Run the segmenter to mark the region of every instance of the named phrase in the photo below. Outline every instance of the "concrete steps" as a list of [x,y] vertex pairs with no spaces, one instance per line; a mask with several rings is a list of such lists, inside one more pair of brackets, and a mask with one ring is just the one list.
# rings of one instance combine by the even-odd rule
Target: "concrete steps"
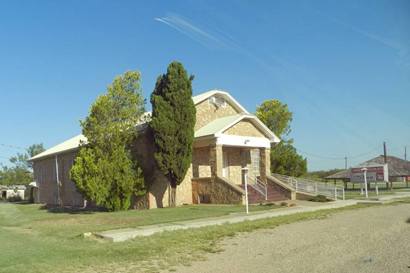
[[[277,201],[286,200],[286,196],[284,196],[282,192],[279,191],[274,187],[268,183],[267,187],[268,197],[266,201],[264,194],[262,194],[258,191],[253,188],[252,186],[248,185],[248,199],[250,204],[254,204],[268,202],[273,202]],[[246,189],[243,183],[241,186],[242,189]]]

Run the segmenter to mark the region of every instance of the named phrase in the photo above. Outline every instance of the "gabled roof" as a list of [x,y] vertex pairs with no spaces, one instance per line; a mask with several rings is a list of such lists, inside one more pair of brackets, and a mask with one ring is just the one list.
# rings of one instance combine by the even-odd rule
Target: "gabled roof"
[[243,115],[239,114],[235,115],[223,117],[212,121],[203,127],[199,129],[195,132],[195,138],[208,136],[213,135],[215,135],[225,130],[224,129],[224,128],[232,126],[235,122],[236,124],[239,118],[240,120]]
[[250,113],[238,102],[227,92],[220,90],[211,90],[209,91],[208,91],[192,97],[194,104],[196,105],[209,98],[213,96],[216,96],[221,97],[228,101],[232,106],[233,107],[240,112],[248,114]]
[[[80,146],[81,142],[86,143],[87,143],[87,139],[84,135],[80,134],[67,140],[50,148],[43,152],[29,159],[29,161],[35,160],[49,156],[69,151],[77,149]],[[139,122],[136,126],[137,129],[140,130],[144,129],[145,124],[151,119],[151,112],[145,112],[141,117],[141,118]]]
[[[236,109],[240,114],[218,119],[211,122],[195,132],[195,137],[207,136],[221,133],[241,120],[247,118],[258,128],[269,136],[271,142],[280,142],[279,138],[271,131],[258,119],[252,115],[238,102],[227,92],[219,90],[211,90],[192,97],[194,104],[196,105],[213,96],[222,97]],[[65,152],[77,149],[82,141],[86,142],[87,141],[86,137],[80,134],[48,149],[45,151],[31,158],[30,161]],[[138,129],[144,129],[151,116],[151,112],[145,112],[141,119],[141,122],[136,125]]]
[[81,142],[87,142],[87,138],[84,135],[80,134],[65,141],[48,149],[45,151],[31,158],[30,157],[30,161],[46,157],[52,155],[61,153],[76,149],[80,146]]
[[[392,156],[387,156],[387,160],[389,172],[389,176],[410,176],[410,161],[408,161]],[[384,157],[385,156],[381,155],[379,156],[374,158],[360,164],[360,166],[368,166],[378,164],[384,164]]]
[[350,169],[346,169],[348,170],[343,170],[336,173],[328,176],[324,178],[327,179],[350,179]]
[[[387,156],[387,160],[389,176],[410,176],[410,162],[393,156]],[[384,157],[385,156],[381,155],[374,158],[364,162],[357,166],[363,167],[367,167],[378,164],[384,164]],[[336,173],[332,175],[325,177],[327,179],[350,179],[350,168]]]
[[220,118],[213,121],[209,123],[195,132],[195,138],[205,137],[210,136],[216,137],[221,134],[226,130],[239,122],[243,120],[248,120],[256,127],[263,132],[264,132],[267,137],[270,141],[275,143],[280,142],[280,139],[260,121],[256,116],[248,114],[237,114],[239,115],[234,115]]

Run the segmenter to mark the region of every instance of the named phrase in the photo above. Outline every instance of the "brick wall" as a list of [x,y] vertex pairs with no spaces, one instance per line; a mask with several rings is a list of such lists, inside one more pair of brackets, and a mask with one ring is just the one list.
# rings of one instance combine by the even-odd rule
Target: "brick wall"
[[33,167],[35,180],[38,182],[39,190],[39,202],[49,205],[59,205],[58,200],[59,195],[62,206],[82,206],[84,202],[83,196],[77,191],[75,184],[71,179],[70,181],[69,173],[76,155],[75,151],[57,155],[58,163],[58,170],[60,185],[57,185],[55,156],[50,157],[35,161]]

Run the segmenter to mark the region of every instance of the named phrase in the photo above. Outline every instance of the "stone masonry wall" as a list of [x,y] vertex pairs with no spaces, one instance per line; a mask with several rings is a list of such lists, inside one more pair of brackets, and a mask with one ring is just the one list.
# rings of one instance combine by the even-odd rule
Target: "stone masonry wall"
[[[165,207],[169,206],[169,182],[159,169],[154,158],[154,147],[152,131],[148,128],[143,132],[141,132],[138,138],[135,142],[132,148],[133,154],[138,160],[143,171],[145,182],[148,188],[148,198],[149,208]],[[176,198],[177,205],[188,204],[192,204],[192,190],[191,181],[193,169],[191,165],[187,172],[187,175],[178,187],[177,185]]]
[[225,107],[216,107],[213,103],[209,103],[208,99],[196,105],[196,118],[195,131],[201,128],[210,122],[216,119],[227,116],[235,115],[239,113],[227,102]]
[[224,134],[233,135],[243,136],[258,137],[267,137],[260,130],[253,125],[250,121],[246,120],[242,120],[233,126],[224,131]]
[[211,178],[205,178],[195,179],[195,177],[192,181],[192,195],[193,203],[197,204],[200,203],[226,204],[241,204],[243,200],[243,193],[230,185],[221,178],[217,178],[214,180]]
[[242,182],[242,168],[243,166],[242,149],[238,147],[224,147],[223,149],[224,153],[223,155],[228,157],[228,168],[229,176],[227,177],[232,183],[237,184],[241,184]]
[[193,153],[192,166],[193,170],[193,177],[210,177],[211,175],[211,168],[209,160],[210,152],[210,148],[208,147],[201,147],[199,148],[194,148]]

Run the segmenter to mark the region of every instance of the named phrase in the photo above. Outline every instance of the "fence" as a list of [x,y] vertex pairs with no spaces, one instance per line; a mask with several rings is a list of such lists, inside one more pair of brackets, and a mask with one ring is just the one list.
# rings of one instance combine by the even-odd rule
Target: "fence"
[[340,199],[345,200],[345,195],[344,188],[339,186],[331,185],[316,181],[303,178],[299,178],[278,174],[273,174],[271,175],[288,185],[297,192],[312,194],[317,195],[323,195],[327,197],[335,200]]

